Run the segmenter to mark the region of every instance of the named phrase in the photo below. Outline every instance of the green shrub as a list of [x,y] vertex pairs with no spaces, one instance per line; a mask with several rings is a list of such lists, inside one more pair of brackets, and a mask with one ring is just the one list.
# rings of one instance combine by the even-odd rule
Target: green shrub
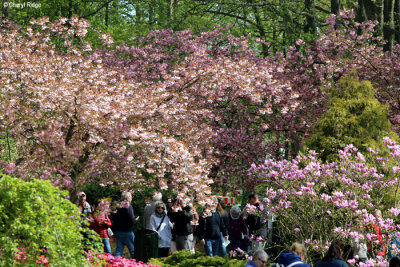
[[241,267],[246,265],[246,261],[242,260],[230,259],[227,257],[224,258],[217,256],[212,257],[206,256],[201,252],[197,252],[193,255],[190,251],[184,250],[178,251],[168,257],[162,258],[150,259],[150,263],[154,265],[160,265],[163,267],[201,267],[205,266],[212,267],[210,266],[221,267]]
[[[77,207],[65,198],[68,193],[53,186],[48,181],[36,180],[28,182],[2,174],[0,174],[0,266],[36,266],[38,260],[47,262],[52,266],[81,266],[86,261],[82,247],[95,250],[102,249],[92,231],[87,233],[88,239],[83,238],[82,234],[83,230],[80,221],[80,214]],[[94,240],[90,243],[84,243],[88,240]]]

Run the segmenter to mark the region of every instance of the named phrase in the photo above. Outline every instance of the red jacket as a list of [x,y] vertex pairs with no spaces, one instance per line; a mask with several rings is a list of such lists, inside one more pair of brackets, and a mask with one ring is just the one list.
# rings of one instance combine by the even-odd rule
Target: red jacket
[[[385,243],[386,243],[382,236],[381,230],[379,226],[373,223],[366,227],[367,231],[367,232],[372,233],[377,235],[376,240],[380,241],[379,242],[378,244],[373,245],[371,241],[367,241],[368,251],[371,254],[383,256],[386,254],[386,250]],[[372,247],[376,248],[373,251]]]
[[[108,216],[106,215],[104,216],[100,215],[96,217],[95,218],[92,212],[92,218],[94,218],[94,220],[90,223],[89,228],[95,231],[99,234],[101,238],[108,238],[107,229],[107,228],[111,227],[112,224]],[[105,219],[107,219],[107,223],[105,224],[103,223]]]

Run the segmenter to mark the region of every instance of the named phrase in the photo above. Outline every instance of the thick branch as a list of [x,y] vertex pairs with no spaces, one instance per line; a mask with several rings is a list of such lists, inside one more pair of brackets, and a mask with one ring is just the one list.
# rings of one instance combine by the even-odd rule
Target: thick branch
[[98,9],[93,12],[88,14],[84,16],[81,17],[83,18],[87,18],[98,13],[100,10],[104,8],[114,0],[109,0],[105,2],[98,8]]

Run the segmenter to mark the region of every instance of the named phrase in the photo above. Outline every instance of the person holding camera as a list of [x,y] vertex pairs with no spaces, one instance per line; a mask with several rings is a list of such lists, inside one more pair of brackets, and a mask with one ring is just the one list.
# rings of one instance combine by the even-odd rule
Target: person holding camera
[[183,249],[187,250],[191,250],[193,242],[193,229],[191,221],[192,221],[194,216],[194,212],[191,207],[191,206],[184,202],[184,200],[180,198],[177,198],[174,204],[171,209],[168,213],[168,216],[174,225],[174,231],[176,235],[176,248],[178,251]]

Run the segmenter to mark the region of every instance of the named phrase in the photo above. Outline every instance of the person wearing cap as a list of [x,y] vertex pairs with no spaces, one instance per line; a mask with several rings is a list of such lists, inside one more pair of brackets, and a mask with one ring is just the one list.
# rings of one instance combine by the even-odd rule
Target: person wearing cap
[[85,220],[92,211],[93,213],[93,209],[92,207],[86,200],[86,196],[85,192],[80,192],[78,193],[79,201],[79,207],[82,214],[84,218]]

